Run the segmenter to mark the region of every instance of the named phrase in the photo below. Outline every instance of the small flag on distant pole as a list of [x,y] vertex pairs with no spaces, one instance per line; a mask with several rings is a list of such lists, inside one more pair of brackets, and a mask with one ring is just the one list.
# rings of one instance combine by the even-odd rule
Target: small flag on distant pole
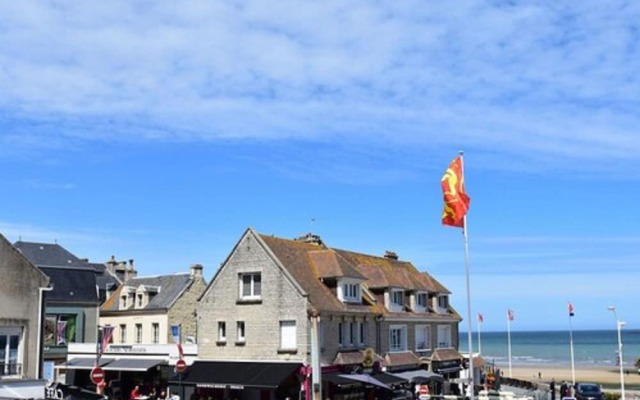
[[514,319],[514,314],[513,310],[509,309],[508,310],[508,319],[509,321],[513,321]]
[[450,164],[441,180],[441,187],[443,192],[444,202],[444,208],[442,216],[442,224],[455,227],[463,227],[464,223],[464,218],[469,208],[470,201],[470,197],[466,194],[464,186],[464,178],[462,161],[462,157],[458,155]]
[[572,317],[574,316],[574,308],[571,302],[568,303],[568,308],[569,316]]
[[480,313],[478,313],[478,321],[479,323],[483,323],[484,322],[483,315]]

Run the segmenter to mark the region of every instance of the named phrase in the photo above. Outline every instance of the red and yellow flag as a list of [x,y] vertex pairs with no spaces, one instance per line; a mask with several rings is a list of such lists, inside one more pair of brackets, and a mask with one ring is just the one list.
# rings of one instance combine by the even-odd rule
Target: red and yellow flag
[[459,155],[451,163],[447,169],[441,180],[441,186],[443,191],[444,201],[444,208],[442,216],[442,224],[457,227],[463,227],[464,221],[464,217],[468,210],[470,202],[470,197],[465,193],[464,184],[464,178],[462,168],[462,159]]

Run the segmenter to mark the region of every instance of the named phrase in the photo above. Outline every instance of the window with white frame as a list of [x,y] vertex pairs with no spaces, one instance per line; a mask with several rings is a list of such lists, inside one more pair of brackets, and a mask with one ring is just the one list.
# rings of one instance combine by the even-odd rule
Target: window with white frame
[[218,324],[218,340],[219,342],[223,342],[226,341],[226,322],[222,321],[219,321]]
[[23,338],[22,328],[18,327],[0,327],[0,377],[5,376],[18,376],[23,374],[22,350],[22,336]]
[[240,274],[240,295],[241,299],[261,299],[261,273],[256,272],[254,273],[246,273]]
[[427,351],[431,350],[430,327],[427,325],[416,325],[415,330],[415,347],[416,351]]
[[361,292],[360,283],[356,281],[350,280],[340,280],[338,288],[338,297],[341,301],[346,302],[358,303],[361,302]]
[[152,323],[152,343],[157,344],[159,343],[160,332],[159,323]]
[[451,343],[452,336],[451,334],[452,330],[450,325],[438,325],[437,332],[438,348],[451,348]]
[[127,341],[127,328],[126,324],[121,324],[119,325],[120,335],[120,343],[126,343]]
[[404,307],[404,291],[400,289],[392,289],[389,294],[389,303],[390,301],[389,309],[390,311],[397,312],[402,311]]
[[417,292],[416,295],[416,305],[419,310],[423,311],[427,309],[428,299],[428,294],[425,292]]
[[391,325],[389,330],[390,338],[389,337],[390,345],[390,351],[393,352],[407,351],[407,327],[404,325]]
[[359,332],[358,329],[358,323],[354,321],[349,324],[349,345],[352,346],[356,345],[358,343],[358,339],[357,336]]
[[280,349],[287,350],[293,350],[297,349],[297,343],[296,334],[297,336],[296,322],[293,320],[287,320],[285,321],[280,321]]
[[237,321],[237,342],[244,342],[245,340],[245,322],[243,321]]
[[142,341],[143,329],[142,324],[135,324],[135,343],[139,344],[143,342]]

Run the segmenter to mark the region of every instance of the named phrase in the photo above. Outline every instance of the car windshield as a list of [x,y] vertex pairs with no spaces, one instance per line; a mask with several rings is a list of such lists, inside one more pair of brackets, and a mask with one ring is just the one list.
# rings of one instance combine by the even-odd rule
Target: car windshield
[[580,385],[579,387],[579,391],[585,393],[599,393],[599,387],[596,385]]

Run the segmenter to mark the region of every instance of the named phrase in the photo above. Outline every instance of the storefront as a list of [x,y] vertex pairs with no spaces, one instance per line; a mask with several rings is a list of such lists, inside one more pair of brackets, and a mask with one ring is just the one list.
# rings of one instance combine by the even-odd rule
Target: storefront
[[302,364],[293,362],[252,362],[230,361],[196,361],[182,374],[176,374],[169,379],[170,392],[176,392],[183,400],[215,398],[231,398],[241,400],[267,400],[291,398],[298,398],[302,387],[300,372]]

